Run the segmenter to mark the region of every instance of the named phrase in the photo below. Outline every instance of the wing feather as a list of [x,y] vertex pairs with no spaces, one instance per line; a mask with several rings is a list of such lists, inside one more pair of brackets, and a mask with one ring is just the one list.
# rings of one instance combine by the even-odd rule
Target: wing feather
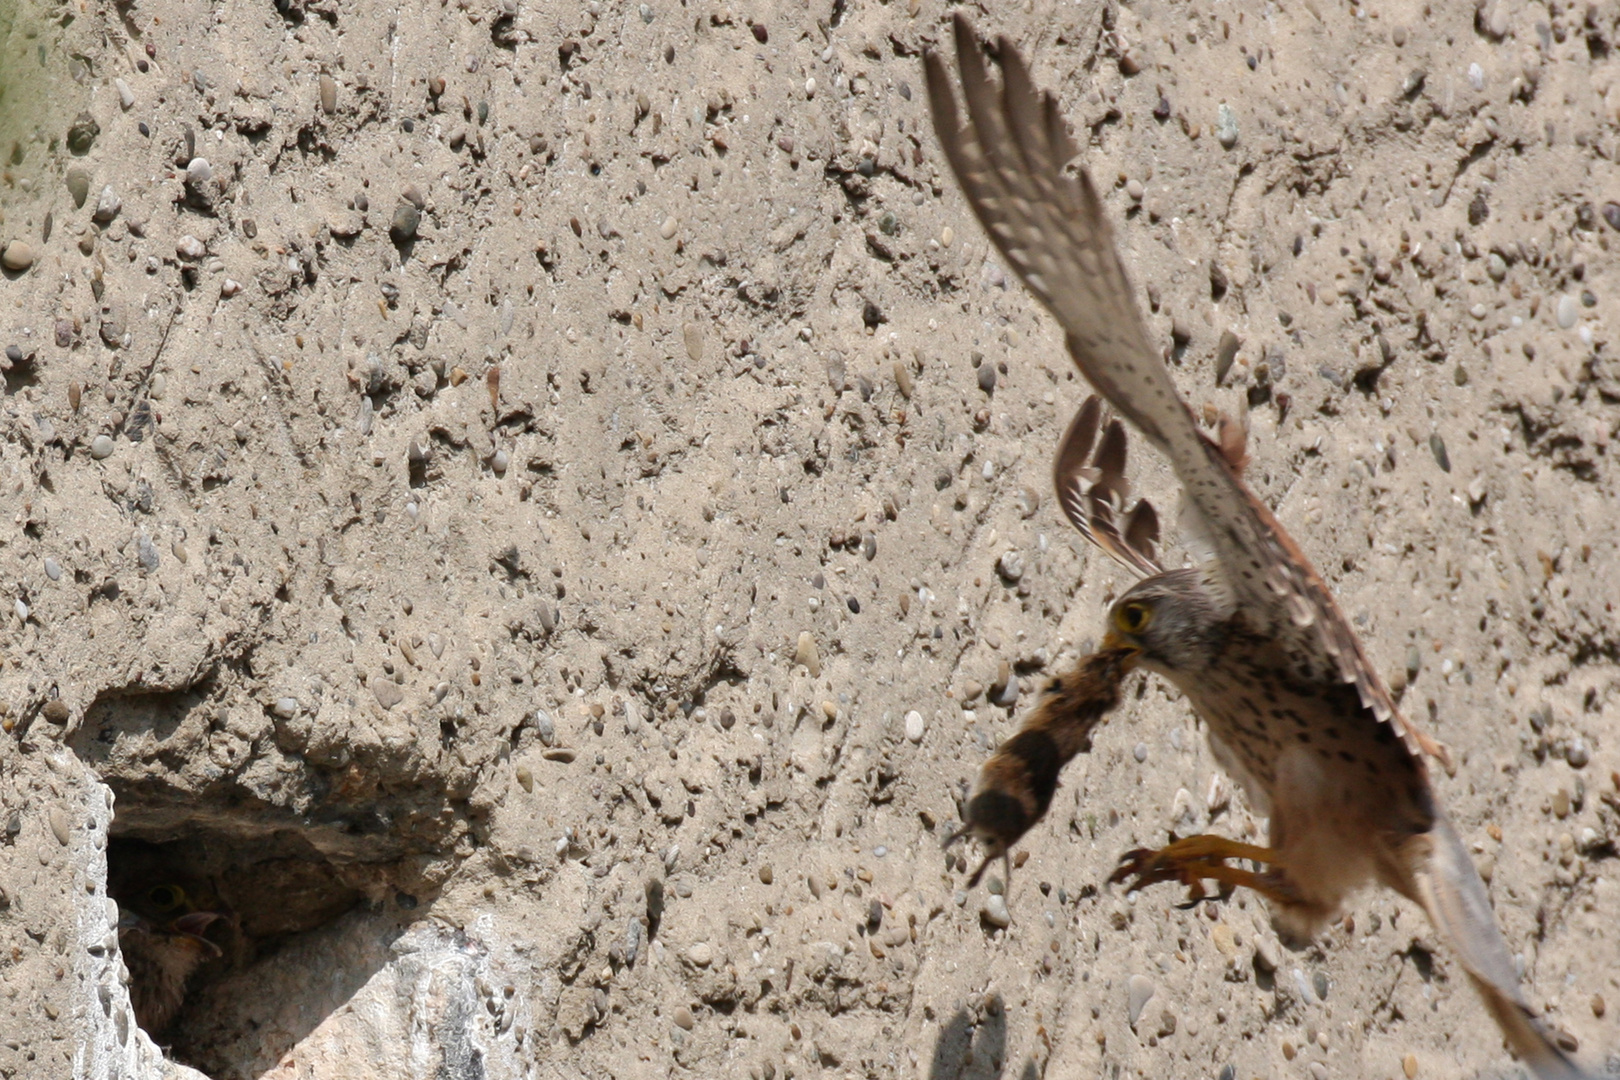
[[[1088,541],[1142,577],[1162,571],[1152,549],[1158,538],[1157,514],[1150,503],[1141,499],[1124,517],[1124,528],[1117,523],[1130,493],[1126,475],[1126,434],[1117,418],[1103,422],[1101,401],[1093,394],[1082,404],[1060,441],[1054,464],[1054,485],[1063,512]],[[1100,427],[1103,433],[1100,443],[1096,437]]]
[[[1152,348],[1097,191],[1083,168],[1071,176],[1064,167],[1079,154],[1052,96],[1037,89],[1015,46],[1002,38],[995,51],[1004,76],[999,86],[991,77],[980,44],[963,14],[954,17],[955,51],[967,116],[964,124],[946,64],[934,50],[924,51],[925,73],[937,134],[970,205],[998,251],[1063,328],[1071,358],[1107,402],[1169,458],[1213,556],[1221,585],[1256,632],[1272,636],[1302,664],[1301,679],[1350,681],[1380,720],[1398,724],[1410,748],[1438,756],[1451,768],[1445,750],[1402,717],[1327,587],[1294,542],[1242,480],[1231,437],[1217,443],[1204,435],[1180,397],[1160,355]],[[1059,496],[1071,521],[1089,536],[1098,536],[1095,517],[1083,511],[1084,494],[1066,491],[1060,470]],[[1119,549],[1132,550],[1121,535]]]

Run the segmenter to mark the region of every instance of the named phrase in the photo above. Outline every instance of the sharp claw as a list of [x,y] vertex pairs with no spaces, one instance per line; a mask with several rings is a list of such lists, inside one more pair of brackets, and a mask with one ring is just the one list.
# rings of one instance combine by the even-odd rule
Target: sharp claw
[[1140,879],[1145,876],[1145,867],[1154,852],[1147,849],[1138,848],[1126,852],[1120,859],[1118,864],[1107,880],[1109,884],[1119,883],[1134,875],[1140,880],[1128,888],[1126,892],[1138,890],[1143,884]]

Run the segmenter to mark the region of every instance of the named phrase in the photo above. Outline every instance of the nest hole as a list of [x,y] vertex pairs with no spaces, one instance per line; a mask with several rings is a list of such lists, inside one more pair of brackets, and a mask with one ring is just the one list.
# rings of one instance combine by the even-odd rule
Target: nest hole
[[[253,797],[229,774],[198,777],[214,748],[194,733],[221,727],[212,686],[175,692],[108,694],[91,706],[70,745],[113,792],[113,816],[106,850],[108,894],[118,905],[118,938],[136,1021],[171,1058],[218,1080],[250,1080],[270,1070],[391,962],[391,946],[425,913],[438,877],[424,875],[430,865],[444,865],[434,846],[391,826],[399,817],[376,798],[333,799],[330,781],[308,768],[281,770],[288,806]],[[256,739],[238,767],[263,757]]]

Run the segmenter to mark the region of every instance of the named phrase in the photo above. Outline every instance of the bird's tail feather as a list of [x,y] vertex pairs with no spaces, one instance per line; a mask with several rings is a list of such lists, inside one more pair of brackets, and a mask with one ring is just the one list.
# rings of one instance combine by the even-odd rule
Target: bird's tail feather
[[1458,958],[1513,1050],[1539,1080],[1582,1080],[1586,1075],[1552,1043],[1520,993],[1516,968],[1497,925],[1486,890],[1467,851],[1449,820],[1440,814],[1429,832],[1418,838],[1422,847],[1412,872],[1411,896],[1424,907],[1432,924]]

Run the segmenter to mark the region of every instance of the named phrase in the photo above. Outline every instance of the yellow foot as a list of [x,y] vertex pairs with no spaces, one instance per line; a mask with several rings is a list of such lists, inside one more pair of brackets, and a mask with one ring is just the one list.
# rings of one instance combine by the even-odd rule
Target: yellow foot
[[[1189,887],[1188,906],[1206,899],[1203,881],[1214,880],[1224,886],[1221,895],[1228,896],[1235,887],[1246,887],[1282,905],[1295,905],[1301,902],[1298,891],[1287,879],[1276,852],[1269,848],[1246,844],[1215,835],[1204,834],[1178,840],[1159,850],[1135,849],[1126,853],[1109,879],[1110,884],[1129,880],[1127,892],[1162,882],[1179,882]],[[1268,870],[1260,872],[1225,865],[1227,859],[1245,859],[1267,864]]]

